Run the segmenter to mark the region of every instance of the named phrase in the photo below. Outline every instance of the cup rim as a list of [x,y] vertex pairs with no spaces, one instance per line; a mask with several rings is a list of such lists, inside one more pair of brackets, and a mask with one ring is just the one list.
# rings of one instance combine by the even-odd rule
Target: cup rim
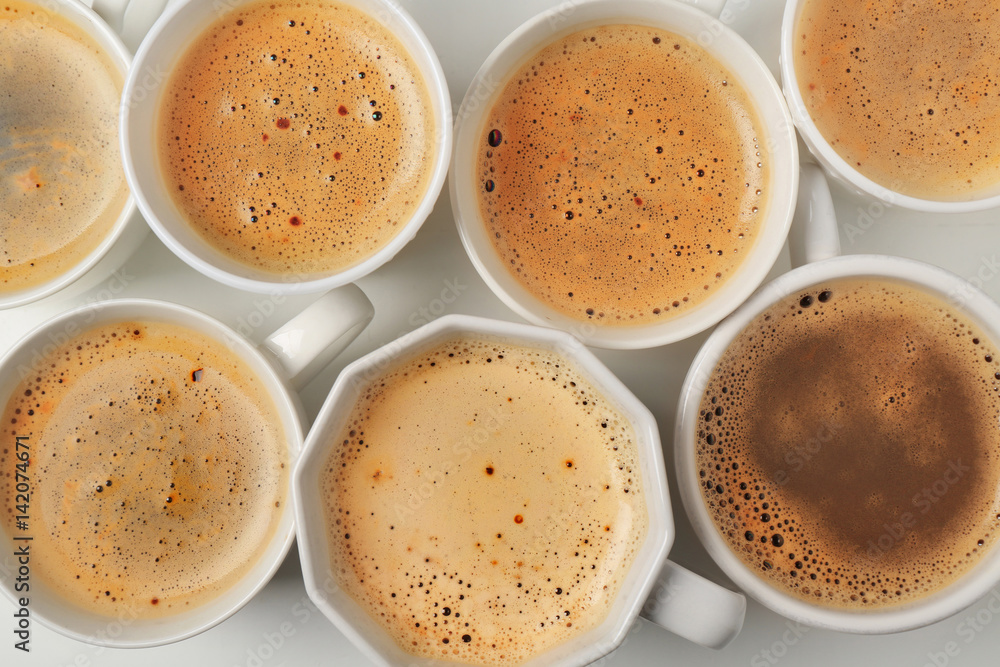
[[[295,464],[302,452],[304,413],[301,403],[284,378],[257,346],[218,320],[194,308],[158,299],[138,298],[123,298],[90,303],[64,311],[35,326],[0,357],[0,375],[43,335],[91,311],[97,314],[94,323],[116,321],[113,313],[120,312],[125,317],[139,309],[152,309],[164,314],[164,321],[189,323],[192,319],[212,332],[216,341],[233,349],[236,356],[245,361],[249,357],[254,358],[260,370],[266,370],[268,377],[262,382],[277,411],[286,422],[286,432],[298,434],[296,440],[287,442],[291,466]],[[287,509],[290,518],[286,531],[277,530],[266,544],[280,544],[272,560],[260,573],[256,582],[220,613],[208,621],[152,639],[131,641],[118,638],[96,637],[61,624],[49,618],[45,612],[32,608],[32,617],[42,625],[64,636],[86,644],[109,648],[150,648],[170,644],[193,637],[218,625],[242,609],[269,583],[284,561],[295,539],[297,525],[294,505]],[[9,580],[0,578],[0,593],[15,605],[18,599]],[[289,501],[292,501],[292,476],[290,471],[288,478]],[[236,587],[252,573],[252,568],[229,591]],[[178,615],[163,617],[166,622],[176,619]],[[98,616],[82,610],[81,615]],[[272,390],[280,387],[281,396]],[[111,623],[116,617],[107,617]]]
[[[782,91],[757,52],[731,28],[701,10],[677,0],[579,0],[573,4],[574,16],[559,16],[559,8],[542,11],[520,25],[493,50],[473,78],[457,114],[449,186],[452,207],[463,247],[482,279],[507,306],[530,323],[572,332],[588,345],[609,349],[646,349],[680,341],[710,328],[731,312],[763,282],[781,252],[791,224],[798,191],[798,148],[794,128]],[[586,25],[605,24],[637,19],[642,9],[661,11],[657,21],[664,29],[681,33],[676,27],[681,20],[702,22],[706,29],[696,38],[688,37],[740,79],[747,73],[766,83],[766,88],[756,89],[744,85],[770,141],[776,142],[771,161],[776,166],[770,186],[776,193],[759,228],[759,237],[735,272],[715,294],[685,314],[660,323],[615,327],[574,319],[545,304],[514,279],[494,267],[488,240],[480,239],[482,222],[471,174],[459,173],[485,114],[504,86],[495,86],[486,100],[479,99],[479,91],[498,79],[506,83],[517,64],[495,75],[501,61],[512,59],[520,64],[541,48]],[[727,47],[739,52],[739,59],[719,57],[714,41],[725,40]],[[533,35],[555,16],[559,19],[559,29],[553,29],[541,42]],[[580,16],[595,7],[610,14],[606,17]],[[643,17],[637,22],[652,26],[650,18]],[[791,165],[782,184],[781,171]],[[708,44],[701,44],[703,35],[708,35]]]
[[800,9],[807,0],[788,0],[785,6],[781,28],[779,65],[783,90],[794,124],[811,153],[822,163],[828,173],[854,190],[874,198],[888,205],[897,205],[914,211],[928,213],[966,213],[987,210],[1000,206],[1000,193],[984,197],[965,200],[945,200],[925,199],[899,193],[874,181],[857,170],[836,152],[819,130],[807,109],[799,87],[794,65],[794,49],[793,40]]
[[697,479],[697,464],[695,453],[697,416],[704,386],[722,355],[752,320],[782,298],[823,281],[841,278],[884,278],[905,283],[949,302],[979,324],[992,338],[1000,343],[1000,305],[957,275],[939,267],[918,261],[889,255],[849,255],[827,259],[794,269],[764,286],[729,318],[720,324],[698,352],[683,382],[675,420],[674,448],[677,482],[683,505],[697,536],[712,558],[732,581],[753,598],[776,613],[809,626],[857,634],[890,634],[918,628],[941,620],[971,605],[1000,580],[1000,548],[995,547],[966,573],[948,585],[910,604],[874,610],[850,611],[806,602],[764,581],[734,553],[719,531],[704,502]]
[[[114,223],[102,240],[93,250],[68,270],[43,283],[4,294],[0,293],[0,310],[15,308],[37,301],[57,293],[81,278],[98,264],[118,241],[137,211],[137,204],[129,186],[128,195]],[[90,37],[106,54],[122,76],[122,91],[130,73],[133,56],[120,37],[93,9],[82,2],[70,0],[25,0],[45,11],[53,11],[58,7],[58,15],[76,26]],[[120,126],[116,126],[116,131],[120,136]],[[47,7],[43,2],[52,3]]]
[[[131,130],[132,100],[151,56],[161,51],[159,44],[178,14],[196,11],[202,4],[196,0],[182,0],[167,7],[140,45],[123,91],[120,116],[120,144],[126,175],[139,209],[154,233],[174,254],[200,273],[229,287],[254,293],[309,294],[328,291],[356,281],[390,261],[414,238],[433,209],[444,185],[450,162],[452,141],[451,128],[452,106],[446,78],[437,55],[425,33],[401,5],[393,0],[367,0],[380,5],[389,15],[393,25],[382,24],[395,36],[409,32],[428,64],[428,68],[419,67],[425,81],[435,118],[434,126],[436,155],[421,202],[388,243],[359,263],[332,274],[306,280],[288,281],[283,274],[274,274],[274,279],[244,277],[214,264],[191,249],[168,229],[142,189],[134,151],[146,148],[155,138],[135,136]],[[146,96],[136,104],[159,105],[163,84],[176,70],[176,58],[172,66],[156,85],[155,94]],[[228,6],[229,11],[255,0],[232,0]],[[212,255],[220,252],[206,242],[201,241]],[[155,148],[143,160],[156,161]],[[188,36],[187,49],[200,33]],[[205,22],[199,29],[207,29],[212,22]],[[365,9],[357,8],[368,16],[372,14]],[[183,48],[176,56],[183,55]]]
[[[652,413],[596,356],[572,335],[554,329],[451,313],[398,338],[354,361],[342,371],[314,421],[292,475],[292,485],[302,571],[307,593],[327,619],[372,660],[387,667],[397,665],[387,651],[381,649],[359,630],[351,615],[338,608],[324,592],[320,581],[329,568],[328,563],[313,560],[315,544],[326,540],[326,531],[310,531],[310,527],[324,519],[315,517],[317,507],[308,507],[303,487],[320,466],[310,465],[310,458],[327,452],[326,431],[330,421],[351,408],[358,379],[369,380],[423,347],[450,336],[475,335],[509,338],[521,344],[552,349],[578,367],[599,390],[606,393],[611,402],[628,411],[627,417],[635,430],[642,461],[646,466],[643,475],[649,524],[646,536],[628,573],[637,575],[632,590],[620,589],[616,597],[625,596],[625,608],[612,623],[610,615],[587,633],[608,625],[608,635],[561,658],[574,665],[589,664],[612,651],[622,643],[650,593],[676,536],[658,427]],[[549,664],[544,657],[565,644],[560,644],[529,660],[530,665]],[[383,630],[381,646],[400,650],[388,633]],[[429,659],[428,665],[445,665]],[[407,653],[407,659],[423,660]]]

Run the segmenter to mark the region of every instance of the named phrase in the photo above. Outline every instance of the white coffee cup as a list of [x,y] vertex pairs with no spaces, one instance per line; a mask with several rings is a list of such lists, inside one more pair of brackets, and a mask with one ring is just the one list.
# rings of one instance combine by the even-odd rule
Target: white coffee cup
[[486,336],[554,352],[569,361],[634,427],[649,518],[649,533],[640,547],[603,624],[552,649],[525,664],[534,667],[585,665],[616,649],[642,609],[643,616],[669,630],[707,647],[722,648],[740,632],[745,611],[745,598],[665,560],[675,535],[658,428],[652,415],[626,387],[574,337],[555,330],[466,316],[450,315],[441,318],[352,363],[341,374],[321,410],[308,437],[293,476],[293,495],[299,529],[298,544],[307,591],[320,610],[376,664],[403,667],[454,664],[414,656],[403,651],[364,609],[338,587],[330,571],[331,564],[320,479],[328,453],[331,434],[339,432],[366,386],[392,367],[445,340],[463,336]]
[[415,235],[433,208],[447,175],[451,149],[451,102],[445,77],[431,44],[414,20],[394,0],[343,0],[375,18],[390,30],[411,55],[427,86],[434,120],[435,154],[426,192],[409,219],[400,221],[398,233],[380,250],[360,263],[332,274],[275,275],[236,261],[205,242],[177,208],[162,176],[155,141],[157,134],[156,122],[163,90],[179,59],[195,38],[222,16],[254,0],[227,0],[220,2],[183,0],[169,8],[152,28],[136,54],[132,74],[126,82],[121,115],[121,136],[126,175],[140,210],[155,233],[171,251],[199,272],[230,287],[251,292],[289,295],[319,292],[350,283],[370,273],[394,257]]
[[991,192],[970,200],[958,201],[944,201],[920,198],[902,194],[877,183],[861,173],[838,154],[820,132],[807,109],[801,93],[794,65],[794,37],[799,18],[806,0],[787,0],[781,29],[780,72],[784,93],[795,125],[808,149],[835,182],[854,194],[876,199],[887,205],[895,205],[916,211],[931,213],[960,213],[984,210],[1000,206],[1000,186],[992,188]]
[[[779,87],[755,51],[719,18],[724,2],[719,0],[679,2],[675,0],[581,0],[541,13],[520,26],[491,53],[474,78],[457,115],[450,187],[452,206],[464,246],[481,277],[507,306],[530,322],[572,332],[588,344],[605,348],[628,349],[648,348],[681,340],[711,327],[739,306],[763,281],[783,247],[795,207],[798,173],[798,149],[793,127]],[[744,261],[712,297],[683,314],[655,324],[625,327],[602,326],[570,318],[534,296],[510,272],[493,247],[480,214],[475,160],[489,112],[512,74],[528,57],[564,35],[596,25],[619,23],[655,26],[687,38],[707,49],[733,76],[740,80],[755,106],[765,132],[759,143],[768,153],[773,168],[766,219],[761,223],[758,240]]]
[[[0,362],[0,406],[6,405],[22,378],[39,360],[73,337],[102,324],[134,320],[175,324],[205,335],[221,343],[246,363],[276,407],[291,463],[302,448],[304,413],[294,388],[303,386],[330,359],[345,348],[370,321],[375,311],[359,288],[352,285],[327,293],[257,346],[216,320],[193,309],[161,301],[130,299],[101,302],[61,314],[28,333]],[[152,619],[137,619],[125,611],[117,618],[97,615],[67,602],[39,577],[33,576],[30,582],[31,618],[77,641],[117,648],[151,647],[182,640],[211,628],[235,613],[263,588],[281,564],[294,539],[295,529],[292,503],[285,503],[277,527],[259,559],[233,586],[205,604],[174,615]],[[26,593],[16,590],[17,565],[5,556],[0,561],[0,591],[14,603]],[[16,547],[25,544],[0,527],[0,546],[5,554],[14,554]],[[37,474],[35,466],[30,466],[29,479]],[[29,530],[41,527],[29,523]]]
[[[131,44],[137,43],[159,13],[156,7],[149,7],[147,0],[132,0],[130,9],[130,0],[98,0],[97,12],[79,0],[28,0],[41,10],[36,19],[46,22],[51,14],[69,21],[93,39],[104,50],[123,78],[127,78],[132,58],[131,52],[123,42],[123,38]],[[96,248],[70,269],[41,284],[0,295],[0,310],[25,305],[54,294],[72,285],[80,291],[95,285],[112,274],[138,247],[149,231],[138,217],[134,198],[130,196],[121,208],[111,229]],[[109,23],[118,26],[118,32],[109,27]]]
[[920,627],[948,617],[976,601],[1000,580],[1000,549],[994,549],[966,574],[943,589],[907,605],[874,610],[852,611],[805,602],[767,583],[735,555],[716,526],[702,498],[696,456],[699,409],[705,387],[720,358],[748,324],[778,301],[817,284],[839,278],[883,278],[902,282],[945,300],[980,326],[989,338],[1000,341],[1000,307],[988,296],[957,275],[922,262],[885,255],[839,255],[839,242],[832,201],[823,173],[814,165],[803,166],[799,208],[790,239],[794,264],[804,264],[764,286],[738,310],[718,326],[696,356],[683,384],[677,416],[674,444],[678,482],[683,503],[696,533],[714,560],[741,589],[775,612],[803,624],[845,632],[869,634],[893,633]]

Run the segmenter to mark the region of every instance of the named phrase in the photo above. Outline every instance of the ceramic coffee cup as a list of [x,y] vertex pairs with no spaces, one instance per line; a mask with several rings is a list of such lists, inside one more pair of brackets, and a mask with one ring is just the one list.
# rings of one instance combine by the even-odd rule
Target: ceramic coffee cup
[[651,414],[617,378],[573,336],[555,330],[452,314],[439,319],[354,362],[343,371],[315,421],[294,474],[293,491],[299,528],[298,542],[307,591],[318,607],[343,633],[377,664],[404,667],[447,664],[405,653],[373,618],[339,586],[331,571],[330,549],[320,481],[330,449],[330,440],[342,428],[365,387],[393,367],[438,344],[464,336],[479,337],[552,352],[567,361],[633,425],[648,515],[648,533],[638,548],[605,620],[593,629],[561,643],[527,662],[534,667],[587,664],[616,649],[639,614],[659,625],[694,642],[717,649],[725,646],[740,632],[745,611],[745,599],[665,559],[675,536],[658,428]]
[[993,549],[955,581],[905,604],[858,610],[851,610],[803,601],[767,582],[735,554],[713,520],[702,494],[697,452],[701,400],[715,367],[732,343],[752,321],[779,301],[820,284],[841,278],[882,279],[908,286],[937,297],[971,319],[992,341],[1000,340],[1000,307],[988,296],[957,275],[926,263],[885,255],[840,255],[839,239],[832,201],[824,176],[817,165],[805,165],[797,215],[790,239],[793,264],[798,267],[766,285],[717,327],[696,356],[682,387],[674,438],[677,477],[683,504],[696,532],[709,554],[741,589],[778,614],[804,624],[844,632],[871,634],[900,632],[924,626],[950,616],[974,602],[1000,581],[1000,550]]
[[803,98],[794,62],[794,41],[796,28],[804,6],[808,0],[787,0],[785,7],[781,29],[780,72],[783,89],[794,124],[808,149],[833,181],[855,195],[876,199],[884,204],[900,206],[917,212],[934,213],[963,213],[984,210],[1000,206],[1000,194],[995,187],[966,200],[944,201],[901,194],[892,187],[877,183],[862,173],[839,154],[822,134],[810,115]]
[[[288,295],[319,292],[350,283],[370,273],[391,259],[413,238],[431,211],[446,177],[451,151],[451,103],[444,74],[430,42],[412,18],[396,3],[389,0],[349,0],[348,4],[371,16],[388,29],[408,51],[423,77],[429,94],[434,136],[434,156],[425,191],[409,218],[399,221],[399,230],[387,244],[361,262],[330,274],[276,274],[239,262],[206,242],[178,209],[165,184],[155,142],[158,113],[163,92],[181,56],[192,40],[216,20],[255,0],[236,0],[218,3],[187,0],[169,8],[153,27],[137,53],[132,76],[126,81],[121,119],[122,151],[128,180],[140,210],[152,229],[168,248],[197,271],[228,286],[245,291]],[[156,77],[144,77],[143,72],[156,72]]]
[[[54,15],[66,19],[98,43],[118,70],[123,80],[128,76],[132,59],[130,48],[137,44],[162,8],[140,0],[99,0],[94,9],[76,0],[31,0],[40,11],[35,20],[46,24]],[[22,306],[62,291],[71,285],[75,291],[82,291],[106,278],[136,250],[149,231],[139,218],[133,197],[129,196],[119,210],[112,226],[97,247],[68,269],[39,284],[9,292],[0,295],[0,309]]]
[[[794,211],[798,179],[798,152],[794,128],[777,84],[755,51],[719,18],[724,2],[681,2],[674,0],[584,0],[541,13],[520,26],[491,53],[473,80],[457,115],[450,187],[452,205],[463,244],[481,277],[507,306],[531,323],[570,331],[592,346],[621,349],[649,348],[681,340],[709,328],[729,314],[756,289],[768,273],[783,247]],[[741,82],[756,108],[765,136],[758,138],[761,150],[768,153],[772,167],[767,212],[759,227],[757,241],[743,261],[712,296],[680,315],[652,324],[612,326],[573,319],[536,297],[514,277],[492,245],[479,209],[478,192],[481,186],[475,168],[478,145],[489,132],[484,126],[495,101],[513,72],[529,57],[561,36],[600,24],[633,24],[651,26],[685,37],[704,48]]]
[[[293,464],[302,446],[305,419],[296,391],[362,331],[373,316],[373,308],[363,293],[353,285],[326,294],[257,345],[216,320],[193,309],[161,301],[129,299],[102,302],[66,312],[35,328],[0,360],[0,405],[7,405],[12,393],[43,359],[76,336],[100,326],[123,321],[136,321],[180,326],[219,343],[243,361],[265,395],[272,401],[280,421],[279,431],[288,448],[287,459]],[[103,616],[69,602],[33,569],[30,584],[31,618],[75,640],[115,648],[151,647],[182,640],[215,626],[243,607],[272,578],[295,538],[295,523],[291,503],[282,503],[275,530],[263,540],[258,557],[234,583],[215,597],[187,610],[161,617],[143,618],[123,607],[118,617]],[[41,468],[33,456],[26,470],[28,531],[9,533],[6,527],[0,529],[0,543],[8,554],[33,543],[24,539],[39,529],[41,494],[29,495]],[[15,603],[26,594],[16,580],[19,566],[9,558],[0,569],[0,591]]]

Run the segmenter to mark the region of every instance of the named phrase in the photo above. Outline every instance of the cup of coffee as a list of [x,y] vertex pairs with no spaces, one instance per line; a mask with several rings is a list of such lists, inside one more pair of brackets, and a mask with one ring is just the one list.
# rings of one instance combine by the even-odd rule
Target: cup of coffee
[[589,0],[539,14],[521,26],[493,51],[474,79],[458,115],[450,190],[462,242],[481,276],[507,305],[530,322],[570,331],[589,344],[610,348],[645,348],[681,340],[714,325],[749,296],[767,274],[783,246],[794,209],[798,174],[796,138],[779,88],[757,54],[717,17],[723,3],[697,3],[704,11],[673,0]]
[[683,503],[699,537],[718,564],[745,591],[776,612],[808,625],[855,633],[889,633],[915,628],[940,620],[971,604],[1000,580],[1000,552],[994,547],[1000,525],[1000,436],[995,425],[1000,406],[1000,307],[968,282],[940,268],[907,259],[877,255],[836,256],[835,221],[825,179],[813,165],[803,174],[799,228],[793,235],[794,256],[815,260],[768,284],[715,330],[695,359],[682,388],[675,437],[676,465]]
[[586,665],[616,648],[640,612],[663,627],[703,645],[721,648],[740,632],[746,599],[665,560],[675,534],[657,427],[651,414],[575,337],[554,330],[464,316],[446,316],[356,361],[341,374],[310,432],[292,481],[306,589],[321,611],[374,661],[387,665],[489,664]]
[[[81,287],[95,284],[123,263],[145,237],[146,227],[135,217],[135,205],[122,170],[118,138],[118,118],[121,93],[132,58],[121,37],[101,17],[120,25],[127,3],[103,3],[101,16],[82,3],[71,0],[11,0],[0,8],[0,60],[3,64],[5,93],[0,101],[0,309],[16,307],[41,299],[75,283]],[[153,17],[137,12],[120,33],[130,38],[143,33]]]
[[985,37],[997,33],[993,6],[980,0],[945,6],[917,3],[901,11],[895,5],[854,0],[789,0],[785,7],[781,37],[781,77],[793,120],[808,148],[834,180],[851,191],[916,211],[956,213],[1000,207],[1000,162],[996,159],[994,120],[1000,109],[1000,96],[994,90],[993,68],[998,56],[995,40]]
[[[302,1],[235,0],[225,3],[186,2],[167,11],[138,51],[132,77],[126,82],[125,97],[133,102],[122,113],[123,151],[127,176],[141,210],[152,228],[169,248],[199,272],[235,288],[255,292],[308,293],[348,284],[389,261],[415,234],[431,210],[445,178],[451,145],[451,101],[439,62],[423,32],[397,4],[388,0]],[[147,70],[163,74],[153,79],[141,75]]]
[[4,422],[0,495],[9,510],[0,521],[0,543],[16,562],[31,568],[28,588],[15,569],[3,571],[0,588],[9,599],[30,598],[32,618],[75,640],[116,648],[157,646],[187,638],[216,625],[243,607],[273,576],[295,538],[289,487],[291,471],[302,444],[303,414],[293,388],[308,379],[321,355],[328,359],[351,342],[373,316],[370,302],[352,285],[327,294],[273,334],[259,348],[214,319],[186,307],[150,300],[115,300],[70,311],[38,327],[0,361],[0,405]]

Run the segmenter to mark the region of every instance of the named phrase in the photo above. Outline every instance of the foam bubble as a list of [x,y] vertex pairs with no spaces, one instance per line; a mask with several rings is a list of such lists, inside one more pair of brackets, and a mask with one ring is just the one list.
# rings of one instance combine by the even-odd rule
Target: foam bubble
[[491,340],[458,338],[446,342],[374,379],[365,387],[343,432],[335,434],[322,479],[334,575],[339,583],[407,652],[475,664],[514,665],[602,622],[648,529],[633,429],[623,416],[563,359],[550,353]]
[[761,125],[747,93],[736,79],[697,44],[651,27],[611,24],[571,34],[542,49],[510,78],[483,126],[477,156],[480,209],[491,241],[511,274],[538,298],[568,316],[607,325],[647,324],[676,316],[711,297],[740,266],[753,245],[766,211],[771,167],[761,147]]
[[390,242],[416,209],[427,188],[435,154],[432,108],[426,85],[413,59],[398,40],[379,21],[348,5],[320,0],[251,3],[234,10],[212,25],[178,61],[162,98],[157,142],[166,185],[186,219],[209,243],[235,260],[271,273],[328,274],[362,262]]
[[[44,581],[71,603],[102,615],[147,618],[178,613],[208,601],[235,583],[259,558],[284,509],[289,475],[288,456],[275,406],[244,363],[218,343],[198,333],[170,325],[126,321],[87,331],[46,356],[17,388],[2,414],[6,440],[0,457],[7,471],[15,470],[14,436],[27,436],[31,454],[32,576]],[[0,495],[8,507],[15,507],[15,479],[8,473],[0,478]],[[14,513],[5,513],[7,529],[13,531]]]
[[1000,438],[995,427],[1000,414],[1000,363],[994,359],[996,347],[969,318],[929,294],[893,281],[842,279],[788,296],[749,324],[718,363],[701,401],[697,453],[702,495],[720,531],[740,558],[773,585],[801,598],[833,607],[870,609],[910,604],[957,580],[995,544],[1000,504],[995,492],[1000,480]]

